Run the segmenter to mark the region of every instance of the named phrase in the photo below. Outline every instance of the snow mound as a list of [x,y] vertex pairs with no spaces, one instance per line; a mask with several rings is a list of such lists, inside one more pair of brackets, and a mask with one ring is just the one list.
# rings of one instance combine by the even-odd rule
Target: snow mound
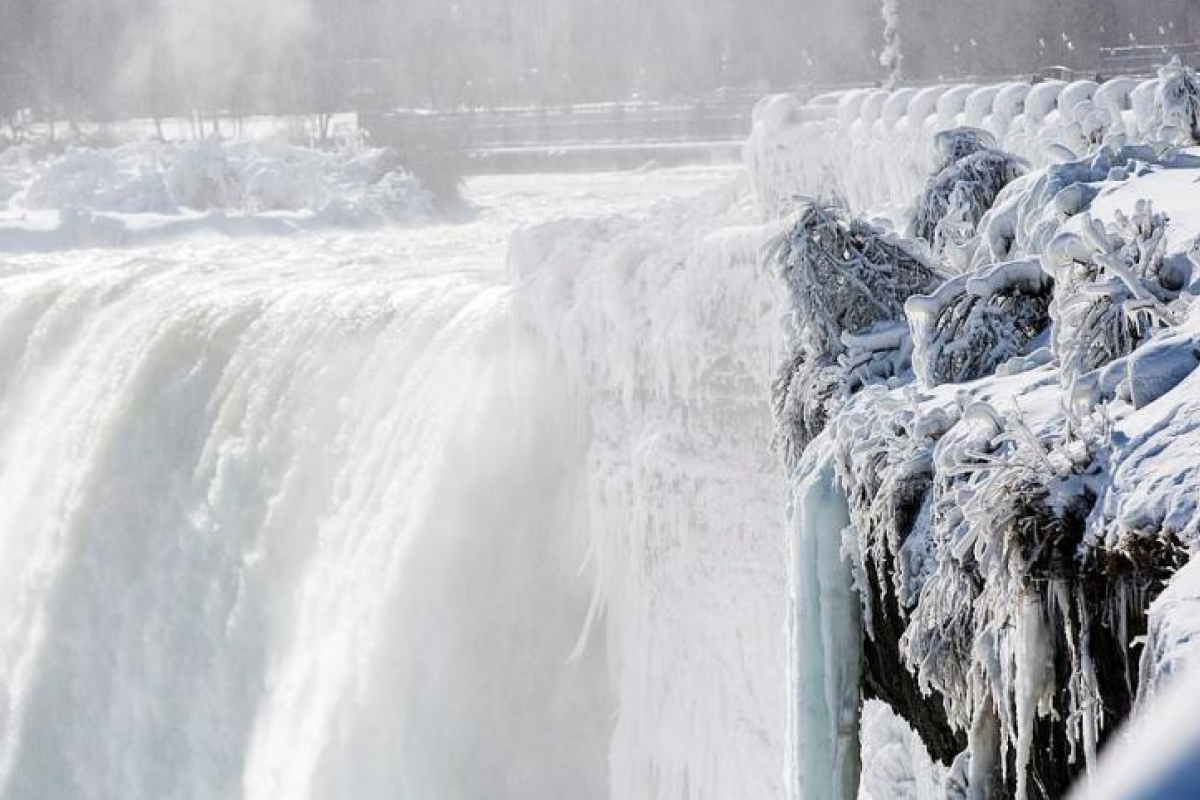
[[105,150],[72,147],[55,157],[39,161],[13,154],[0,172],[5,191],[0,192],[0,227],[10,233],[58,226],[64,245],[78,245],[79,239],[70,235],[80,216],[88,216],[111,229],[126,228],[130,234],[205,215],[271,219],[293,223],[293,227],[373,225],[427,219],[434,211],[433,199],[412,174],[403,169],[394,150],[348,148],[328,152],[277,143],[210,139],[179,144],[142,142]]

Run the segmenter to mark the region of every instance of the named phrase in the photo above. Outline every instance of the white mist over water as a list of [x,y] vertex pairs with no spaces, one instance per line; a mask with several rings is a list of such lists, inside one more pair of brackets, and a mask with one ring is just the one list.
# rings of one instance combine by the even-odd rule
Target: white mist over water
[[476,224],[340,237],[227,243],[200,240],[151,250],[78,252],[0,260],[0,798],[21,798],[552,798],[606,796],[614,706],[603,637],[593,637],[573,660],[594,580],[586,564],[585,431],[556,377],[513,336],[502,244],[512,225],[566,213],[643,212],[650,196],[694,191],[721,176],[702,172],[590,181],[506,179],[472,187],[491,209]]

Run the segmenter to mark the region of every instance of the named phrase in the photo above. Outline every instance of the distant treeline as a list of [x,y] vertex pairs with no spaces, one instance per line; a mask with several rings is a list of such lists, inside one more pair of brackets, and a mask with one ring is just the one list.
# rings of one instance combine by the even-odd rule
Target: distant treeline
[[[882,80],[883,25],[880,0],[0,0],[0,121],[24,109],[41,119],[102,121],[115,118],[272,113],[320,113],[374,106],[462,107],[573,102],[641,97],[667,98],[706,93],[718,87],[785,88],[802,84],[867,83]],[[1021,71],[1054,64],[1091,69],[1103,44],[1195,41],[1200,35],[1200,0],[899,0],[902,71],[911,79]]]

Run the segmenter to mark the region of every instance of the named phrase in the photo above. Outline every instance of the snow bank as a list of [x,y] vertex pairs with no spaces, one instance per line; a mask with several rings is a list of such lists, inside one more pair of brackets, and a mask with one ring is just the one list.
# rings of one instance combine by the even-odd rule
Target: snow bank
[[889,706],[882,702],[870,700],[864,704],[861,723],[862,729],[861,737],[862,751],[868,755],[862,766],[862,777],[858,796],[859,800],[926,800],[937,797],[945,780],[945,768],[930,759],[921,740],[906,722],[895,715]]
[[349,148],[328,152],[268,142],[205,140],[179,144],[142,142],[105,150],[70,148],[58,156],[39,161],[31,159],[27,148],[12,148],[0,164],[0,249],[46,249],[94,244],[122,244],[149,231],[190,231],[207,227],[221,229],[226,219],[240,220],[246,230],[290,230],[305,227],[351,227],[426,219],[433,213],[433,200],[416,178],[402,168],[393,150]]
[[1121,732],[1099,770],[1078,786],[1071,796],[1075,800],[1127,800],[1132,797],[1150,800],[1186,800],[1194,796],[1200,783],[1200,727],[1196,713],[1196,701],[1200,694],[1200,672],[1192,660],[1193,670],[1159,697]]

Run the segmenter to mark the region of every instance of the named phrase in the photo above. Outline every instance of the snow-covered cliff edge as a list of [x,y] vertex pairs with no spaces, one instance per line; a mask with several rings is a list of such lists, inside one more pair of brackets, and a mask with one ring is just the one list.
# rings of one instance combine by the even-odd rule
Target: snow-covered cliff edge
[[[1058,797],[1066,792],[1121,723],[1160,690],[1165,675],[1187,666],[1196,612],[1189,557],[1200,547],[1189,439],[1200,424],[1194,401],[1200,353],[1196,242],[1197,94],[1195,75],[1173,66],[1152,82],[959,88],[849,94],[819,101],[828,115],[776,98],[763,105],[747,152],[763,212],[789,215],[790,229],[767,251],[792,294],[791,355],[775,387],[781,451],[799,488],[812,483],[814,466],[834,460],[836,476],[823,491],[840,491],[847,510],[813,519],[800,501],[799,550],[821,553],[837,540],[861,607],[861,636],[815,676],[798,669],[794,705],[807,709],[813,695],[830,696],[830,678],[861,673],[860,687],[811,723],[825,728],[823,761],[797,773],[798,796],[855,796],[854,782],[820,788],[858,758],[859,740],[846,736],[863,698],[881,699],[916,729],[932,757],[948,767],[939,792],[948,797]],[[856,619],[828,601],[844,588],[813,590],[799,571],[792,588],[801,610],[819,604],[824,631]],[[795,731],[797,747],[812,749],[812,724]],[[804,651],[813,634],[800,632],[793,646]]]
[[646,798],[1047,797],[1065,793],[1123,722],[1188,665],[1196,639],[1196,568],[1186,565],[1199,542],[1190,440],[1200,428],[1194,370],[1200,360],[1195,184],[1200,175],[1195,77],[1171,68],[1156,80],[942,87],[763,100],[746,151],[750,187],[659,208],[643,219],[558,223],[521,234],[513,244],[517,317],[568,375],[589,450],[590,531],[597,577],[592,634],[605,636],[619,703],[609,762],[613,796]]

